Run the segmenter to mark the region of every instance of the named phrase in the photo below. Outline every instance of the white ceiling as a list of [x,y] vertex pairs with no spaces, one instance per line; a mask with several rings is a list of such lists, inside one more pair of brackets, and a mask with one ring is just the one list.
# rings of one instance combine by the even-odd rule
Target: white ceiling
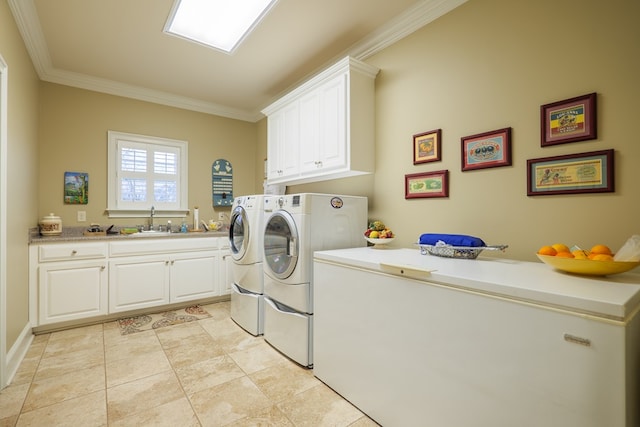
[[229,55],[165,34],[163,30],[174,0],[9,0],[9,4],[40,79],[46,81],[253,122],[262,118],[260,110],[312,75],[348,54],[362,60],[404,37],[468,0],[280,0],[233,54]]

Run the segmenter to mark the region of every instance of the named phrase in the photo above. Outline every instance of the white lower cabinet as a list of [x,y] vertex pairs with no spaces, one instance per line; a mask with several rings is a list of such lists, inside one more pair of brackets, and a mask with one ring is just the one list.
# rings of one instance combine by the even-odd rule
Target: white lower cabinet
[[218,251],[213,251],[134,257],[110,261],[109,278],[110,285],[109,312],[118,312],[155,306],[170,303],[184,302],[219,295],[218,286]]
[[[219,295],[218,284],[219,264],[218,260],[219,256],[217,251],[201,252],[186,254],[172,255],[170,263],[170,302],[177,302],[186,301]],[[224,285],[220,283],[220,289]]]
[[86,261],[63,262],[44,264],[39,268],[38,281],[38,293],[40,297],[39,312],[39,324],[47,324],[78,319],[107,313],[107,273],[105,260],[88,260]]
[[30,274],[29,281],[30,297],[29,314],[32,325],[37,326],[67,321],[86,319],[97,316],[155,307],[169,304],[195,301],[217,296],[230,294],[230,278],[229,268],[230,254],[228,246],[219,248],[224,239],[219,237],[186,238],[172,237],[164,239],[122,239],[110,241],[35,244],[30,247]]
[[229,247],[221,250],[220,275],[220,290],[222,295],[230,295],[231,293],[233,280],[232,271],[232,267],[233,261]]
[[131,257],[120,260],[110,261],[109,272],[109,313],[119,312],[150,307],[169,303],[169,262],[166,257],[153,256],[147,257]]

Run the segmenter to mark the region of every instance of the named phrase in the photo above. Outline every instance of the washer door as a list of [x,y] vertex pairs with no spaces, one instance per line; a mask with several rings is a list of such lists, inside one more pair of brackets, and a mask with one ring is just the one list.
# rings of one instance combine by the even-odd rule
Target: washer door
[[250,235],[249,223],[246,211],[242,206],[237,206],[232,212],[230,220],[229,237],[229,242],[232,258],[237,261],[241,260],[245,254],[249,243]]
[[299,249],[299,241],[297,229],[294,221],[291,215],[285,211],[277,211],[266,221],[264,236],[264,266],[265,270],[277,279],[286,279],[292,274],[296,267],[298,259]]

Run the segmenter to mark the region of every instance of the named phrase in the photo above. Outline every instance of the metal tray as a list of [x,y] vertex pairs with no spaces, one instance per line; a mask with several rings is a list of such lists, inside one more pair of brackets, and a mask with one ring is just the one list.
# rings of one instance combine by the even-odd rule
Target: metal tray
[[498,245],[478,247],[453,246],[449,245],[430,245],[418,244],[422,255],[427,254],[437,256],[450,258],[471,259],[476,259],[483,250],[497,250],[504,251],[509,245]]

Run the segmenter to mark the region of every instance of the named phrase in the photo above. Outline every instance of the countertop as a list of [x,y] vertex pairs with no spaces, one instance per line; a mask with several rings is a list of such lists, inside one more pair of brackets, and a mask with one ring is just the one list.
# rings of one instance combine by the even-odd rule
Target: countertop
[[447,258],[421,254],[419,249],[400,249],[364,247],[362,248],[316,251],[314,257],[316,262],[329,262],[378,272],[405,276],[414,279],[512,299],[523,302],[546,306],[623,322],[629,321],[640,309],[640,268],[624,273],[608,276],[583,276],[560,272],[541,262],[530,262],[481,256],[474,260]]
[[184,233],[176,232],[169,234],[163,234],[156,236],[135,237],[131,235],[123,234],[118,233],[121,227],[114,227],[116,234],[89,236],[82,235],[87,228],[83,227],[63,227],[61,236],[43,236],[39,234],[39,228],[33,228],[29,230],[29,244],[41,244],[71,242],[94,241],[101,241],[155,239],[165,238],[174,239],[204,237],[228,237],[228,231],[212,231],[190,232]]

